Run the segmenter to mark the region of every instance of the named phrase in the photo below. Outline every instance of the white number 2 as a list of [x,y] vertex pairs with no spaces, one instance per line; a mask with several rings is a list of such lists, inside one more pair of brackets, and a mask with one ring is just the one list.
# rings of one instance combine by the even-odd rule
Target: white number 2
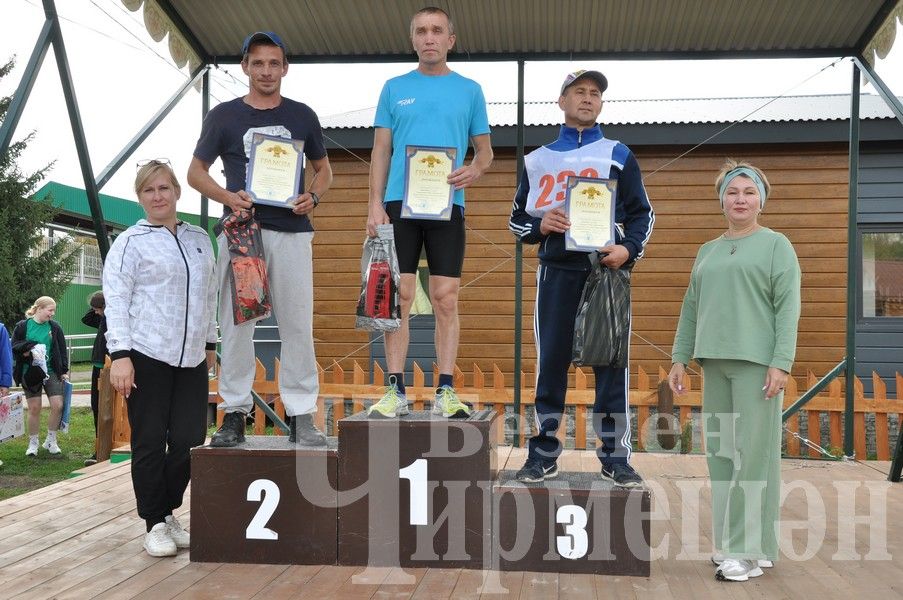
[[406,467],[399,470],[399,475],[400,479],[408,479],[410,482],[410,525],[428,525],[428,482],[427,459],[416,459],[413,463]]
[[279,534],[266,526],[275,511],[280,499],[280,491],[276,483],[267,479],[257,479],[250,484],[247,491],[247,501],[262,502],[254,517],[246,529],[246,539],[277,540]]
[[556,537],[557,552],[560,556],[567,559],[578,559],[586,555],[588,548],[588,539],[585,527],[587,523],[587,516],[584,508],[574,505],[566,505],[558,508],[556,515],[557,523],[565,525],[565,535]]

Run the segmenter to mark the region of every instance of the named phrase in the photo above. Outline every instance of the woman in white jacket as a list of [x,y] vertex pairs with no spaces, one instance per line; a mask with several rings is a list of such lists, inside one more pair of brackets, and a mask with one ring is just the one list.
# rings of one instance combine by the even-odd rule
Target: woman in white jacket
[[107,257],[103,273],[108,350],[112,360],[111,383],[126,399],[131,432],[132,478],[139,516],[146,521],[145,549],[151,556],[168,556],[189,545],[189,537],[172,513],[181,504],[190,476],[190,448],[204,443],[208,394],[208,371],[215,363],[216,327],[215,319],[216,299],[213,247],[207,234],[200,228],[177,220],[176,204],[182,190],[168,161],[154,160],[142,165],[136,175],[135,190],[146,217],[117,237]]

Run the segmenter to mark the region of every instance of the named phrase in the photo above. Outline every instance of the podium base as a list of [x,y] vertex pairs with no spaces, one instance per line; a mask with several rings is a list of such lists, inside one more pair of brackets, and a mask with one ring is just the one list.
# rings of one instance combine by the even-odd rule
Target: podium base
[[598,472],[560,472],[557,478],[534,484],[525,484],[515,480],[516,471],[501,471],[494,490],[497,525],[496,551],[498,555],[497,567],[501,570],[648,576],[650,572],[650,519],[651,493],[646,488],[620,488],[601,478]]
[[198,447],[192,450],[191,533],[191,561],[275,564],[336,564],[337,519],[336,500],[337,478],[337,440],[329,437],[327,447],[293,446],[285,436],[248,436],[245,443],[231,448]]

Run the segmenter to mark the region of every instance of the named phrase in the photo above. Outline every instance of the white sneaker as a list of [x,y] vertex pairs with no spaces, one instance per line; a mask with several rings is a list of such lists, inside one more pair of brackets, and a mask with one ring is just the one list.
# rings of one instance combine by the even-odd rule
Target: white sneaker
[[[718,566],[725,560],[725,555],[716,552],[711,558],[712,563]],[[774,562],[770,560],[761,559],[757,561],[760,568],[774,568]]]
[[61,450],[58,445],[56,441],[49,438],[48,437],[42,445],[52,455],[56,455],[61,454]]
[[37,439],[32,439],[29,443],[28,447],[25,453],[25,456],[37,457],[39,445]]
[[190,548],[190,535],[181,525],[174,515],[165,516],[165,523],[167,527],[167,532],[175,544],[178,549]]
[[716,570],[716,579],[723,581],[737,581],[741,582],[746,581],[750,578],[758,577],[763,575],[762,569],[757,565],[757,561],[753,560],[741,560],[730,558],[725,558],[721,564]]
[[177,554],[177,545],[169,535],[167,523],[163,522],[157,524],[146,534],[143,546],[150,556],[157,557],[173,556]]

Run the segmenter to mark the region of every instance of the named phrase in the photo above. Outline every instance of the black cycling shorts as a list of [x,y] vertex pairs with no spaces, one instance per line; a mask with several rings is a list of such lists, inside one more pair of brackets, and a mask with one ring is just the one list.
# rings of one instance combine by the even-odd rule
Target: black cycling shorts
[[416,274],[422,249],[425,248],[430,275],[460,278],[463,265],[465,246],[465,224],[462,206],[454,205],[450,221],[401,218],[400,214],[402,202],[394,201],[385,204],[385,209],[393,226],[397,257],[401,273]]

